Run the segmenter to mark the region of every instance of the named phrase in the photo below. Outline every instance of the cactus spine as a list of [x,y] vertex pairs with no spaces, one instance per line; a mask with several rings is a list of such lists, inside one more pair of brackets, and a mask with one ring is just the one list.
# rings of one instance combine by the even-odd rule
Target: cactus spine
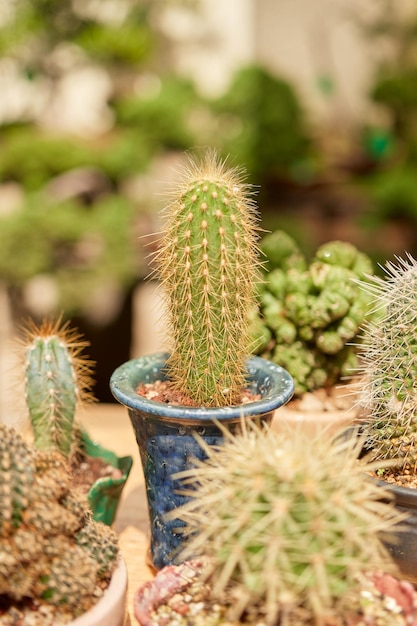
[[74,443],[74,419],[76,408],[79,402],[87,397],[91,384],[91,363],[81,355],[87,343],[81,340],[80,335],[66,324],[61,326],[59,319],[56,323],[45,321],[38,327],[34,324],[27,327],[23,344],[25,359],[25,380],[26,402],[37,448],[42,449],[56,449],[68,457]]
[[363,375],[364,381],[360,383],[362,402],[368,412],[368,434],[375,458],[402,457],[404,466],[410,464],[414,467],[416,461],[417,445],[417,344],[416,336],[417,318],[417,261],[409,255],[406,259],[397,258],[398,264],[388,262],[385,267],[386,279],[375,276],[362,283],[362,287],[374,296],[374,307],[378,313],[377,319],[364,328],[360,355],[363,365],[360,370]]
[[171,378],[178,389],[187,394],[198,404],[204,406],[227,405],[237,401],[244,381],[245,359],[250,351],[249,314],[255,302],[254,289],[258,268],[256,215],[254,202],[250,195],[250,187],[244,184],[240,170],[227,168],[225,162],[220,161],[210,152],[199,162],[191,160],[184,172],[167,208],[167,222],[158,257],[158,273],[165,287],[169,313],[172,345],[168,366]]
[[[381,488],[365,476],[370,465],[358,461],[362,443],[356,437],[332,439],[327,436],[317,436],[312,442],[310,435],[301,430],[284,433],[263,429],[252,423],[238,436],[225,432],[225,443],[216,449],[205,446],[208,459],[175,476],[183,479],[184,493],[192,499],[170,515],[184,521],[189,541],[182,558],[205,555],[209,561],[208,571],[204,574],[216,599],[226,598],[232,612],[228,617],[232,621],[245,611],[269,624],[286,623],[329,623],[322,618],[339,610],[350,593],[359,595],[361,573],[380,568],[388,570],[394,566],[379,534],[391,531],[403,517],[390,503],[381,501]],[[310,618],[305,621],[292,620],[301,609]]]
[[66,460],[59,452],[35,450],[27,445],[15,431],[0,424],[0,594],[2,598],[2,614],[6,624],[9,607],[14,619],[13,623],[32,623],[30,615],[33,607],[38,605],[37,612],[47,607],[51,614],[42,612],[44,625],[66,622],[89,609],[98,599],[115,566],[118,551],[116,537],[111,528],[92,520],[84,495],[72,489]]

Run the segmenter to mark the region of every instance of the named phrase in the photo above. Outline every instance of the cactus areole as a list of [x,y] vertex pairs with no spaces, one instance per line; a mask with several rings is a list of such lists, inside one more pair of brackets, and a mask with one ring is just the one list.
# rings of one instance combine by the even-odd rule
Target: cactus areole
[[240,170],[229,169],[210,152],[199,163],[191,161],[173,194],[166,210],[167,221],[157,258],[158,266],[157,273],[164,285],[168,308],[171,340],[171,354],[167,365],[171,379],[180,391],[188,394],[199,406],[223,406],[236,403],[245,378],[245,361],[250,352],[249,313],[255,302],[254,292],[259,266],[257,241],[258,237],[256,208],[249,185],[244,184]]

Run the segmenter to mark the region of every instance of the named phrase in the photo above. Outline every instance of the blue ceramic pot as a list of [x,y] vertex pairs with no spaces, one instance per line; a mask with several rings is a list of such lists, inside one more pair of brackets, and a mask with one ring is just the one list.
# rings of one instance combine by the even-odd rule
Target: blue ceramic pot
[[223,438],[221,431],[212,421],[216,420],[232,431],[237,429],[242,418],[257,417],[267,421],[271,421],[274,410],[283,405],[292,397],[294,387],[292,378],[283,368],[259,357],[252,357],[247,362],[247,385],[250,390],[260,395],[261,399],[245,404],[215,408],[196,408],[170,405],[149,400],[137,394],[137,388],[142,383],[149,383],[167,378],[165,365],[167,354],[160,353],[131,360],[120,366],[112,375],[110,385],[112,393],[118,401],[127,407],[139,448],[145,479],[151,528],[150,562],[156,570],[178,561],[177,554],[183,540],[181,533],[175,530],[182,524],[177,520],[166,521],[165,515],[185,502],[185,498],[177,493],[180,483],[172,478],[174,473],[187,469],[195,458],[204,459],[205,455],[193,434],[198,433],[208,445],[221,445]]

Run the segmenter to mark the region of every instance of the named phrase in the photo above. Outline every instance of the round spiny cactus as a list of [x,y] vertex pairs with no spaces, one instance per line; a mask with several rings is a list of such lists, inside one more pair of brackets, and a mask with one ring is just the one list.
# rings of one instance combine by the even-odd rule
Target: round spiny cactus
[[386,278],[370,277],[368,281],[361,283],[362,287],[374,296],[374,307],[378,314],[377,319],[364,327],[362,343],[359,350],[362,365],[360,369],[363,379],[360,383],[361,400],[368,413],[368,427],[369,443],[376,458],[403,457],[404,466],[410,463],[415,466],[417,450],[417,340],[416,336],[417,318],[417,261],[409,255],[406,259],[397,258],[398,264],[388,262],[385,267]]
[[65,457],[54,451],[40,451],[30,448],[14,430],[0,424],[0,590],[3,606],[12,606],[19,623],[26,623],[23,616],[28,616],[32,605],[42,601],[57,608],[56,623],[64,623],[73,617],[84,612],[93,605],[101,591],[101,581],[109,579],[116,563],[117,553],[117,543],[115,535],[108,526],[93,521],[84,496],[71,488]]
[[173,194],[167,209],[167,222],[157,259],[159,276],[164,284],[168,307],[172,344],[168,367],[170,376],[177,388],[190,396],[196,404],[206,406],[219,406],[231,404],[238,400],[240,391],[245,379],[245,361],[251,349],[249,319],[255,300],[254,290],[259,267],[255,205],[248,185],[244,184],[241,172],[237,169],[230,169],[210,151],[200,162],[191,160]]
[[302,608],[310,614],[313,623],[322,623],[322,617],[337,608],[349,592],[358,590],[361,573],[378,568],[392,568],[392,562],[379,536],[392,530],[402,517],[389,502],[381,502],[381,489],[365,475],[370,465],[357,461],[362,445],[357,437],[338,439],[333,443],[327,435],[313,439],[302,431],[276,432],[251,424],[241,435],[235,436],[225,432],[226,441],[221,448],[206,448],[208,459],[177,475],[184,483],[184,494],[191,498],[185,505],[172,512],[171,516],[184,522],[188,541],[182,554],[183,558],[206,555],[209,565],[206,575],[215,597],[222,599],[223,592],[232,606],[230,618],[234,619],[245,610],[263,615],[269,624],[276,624],[279,617],[292,614]]
[[35,461],[29,447],[20,437],[16,437],[14,432],[0,425],[0,536],[7,534],[20,524],[23,511],[27,508],[34,481],[36,469]]
[[87,397],[92,384],[91,375],[91,362],[82,356],[83,349],[88,345],[75,330],[70,329],[68,323],[62,325],[58,322],[43,322],[38,328],[34,323],[26,327],[22,343],[25,361],[25,380],[26,402],[34,435],[35,446],[40,449],[57,449],[68,457],[74,443],[74,417],[76,408],[79,402]]

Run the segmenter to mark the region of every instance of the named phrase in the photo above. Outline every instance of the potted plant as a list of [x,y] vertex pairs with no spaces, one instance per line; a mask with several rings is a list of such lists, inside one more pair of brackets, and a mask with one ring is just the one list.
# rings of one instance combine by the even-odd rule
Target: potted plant
[[[386,274],[384,278],[373,276],[362,282],[362,287],[373,295],[377,317],[364,326],[359,354],[361,360],[359,390],[359,399],[365,410],[363,426],[367,437],[367,449],[372,458],[379,461],[382,468],[378,474],[382,482],[387,482],[398,506],[411,514],[408,524],[408,533],[400,536],[398,544],[393,549],[404,574],[416,583],[417,579],[414,562],[414,555],[417,548],[417,500],[416,479],[417,445],[417,412],[416,405],[417,355],[416,330],[417,318],[417,261],[409,254],[405,259],[397,258],[397,263],[388,262],[385,267]],[[392,459],[398,460],[393,468],[389,463]]]
[[389,502],[381,500],[381,489],[364,473],[373,466],[359,460],[361,440],[339,436],[334,440],[330,437],[316,434],[313,438],[303,430],[291,429],[285,434],[250,423],[239,435],[224,431],[225,441],[221,447],[209,447],[199,438],[208,458],[178,475],[189,501],[173,514],[187,525],[181,529],[188,539],[181,553],[183,565],[167,567],[135,593],[134,602],[135,615],[141,626],[159,626],[163,624],[240,624],[345,626],[356,624],[396,626],[417,623],[416,594],[411,584],[398,581],[394,576],[396,568],[380,537],[391,533],[405,517]]
[[294,398],[280,413],[275,425],[279,428],[282,422],[303,422],[305,426],[314,429],[330,424],[337,429],[341,424],[352,423],[355,415],[353,394],[346,394],[345,382],[357,365],[357,345],[362,325],[370,316],[370,295],[361,289],[356,281],[373,272],[373,264],[366,254],[360,251],[352,243],[336,240],[322,244],[309,261],[293,238],[284,231],[280,229],[266,235],[259,244],[265,256],[263,281],[260,287],[260,307],[252,322],[252,332],[257,342],[257,354],[285,368],[294,379]]
[[[95,520],[111,525],[114,520],[122,491],[129,475],[133,461],[131,456],[119,457],[90,439],[86,431],[79,427],[75,419],[76,410],[80,404],[91,399],[90,390],[92,382],[92,363],[82,353],[87,344],[75,329],[71,328],[68,322],[63,324],[59,320],[55,322],[45,321],[39,326],[34,323],[29,323],[25,326],[20,344],[25,378],[25,399],[35,446],[40,450],[52,450],[61,453],[69,462],[72,468],[73,480],[82,478],[81,462],[92,468],[87,477],[86,489],[88,494],[88,500]],[[93,463],[89,463],[89,459],[93,459]],[[113,470],[109,474],[109,466]]]
[[[78,624],[86,626],[124,626],[127,581],[126,570],[118,550],[116,535],[109,527],[92,519],[85,495],[73,487],[66,458],[55,450],[42,451],[31,448],[15,430],[0,424],[0,511],[0,624],[40,624],[47,626],[58,624]],[[102,615],[101,600],[110,607],[108,615]],[[91,619],[90,609],[103,617],[102,621]]]
[[250,317],[255,305],[255,291],[259,269],[256,210],[250,187],[245,184],[239,170],[231,169],[212,152],[207,152],[200,160],[192,159],[172,195],[167,208],[167,221],[156,258],[156,273],[162,281],[169,314],[170,352],[132,360],[120,366],[111,377],[111,389],[117,400],[127,406],[139,446],[145,476],[151,525],[150,562],[157,569],[172,562],[183,537],[175,529],[176,521],[166,521],[165,514],[185,500],[177,492],[178,482],[171,475],[187,467],[192,457],[204,454],[193,435],[196,430],[209,445],[219,443],[224,436],[213,420],[237,429],[242,416],[270,419],[273,411],[291,397],[293,390],[292,379],[284,369],[259,357],[250,358]]

